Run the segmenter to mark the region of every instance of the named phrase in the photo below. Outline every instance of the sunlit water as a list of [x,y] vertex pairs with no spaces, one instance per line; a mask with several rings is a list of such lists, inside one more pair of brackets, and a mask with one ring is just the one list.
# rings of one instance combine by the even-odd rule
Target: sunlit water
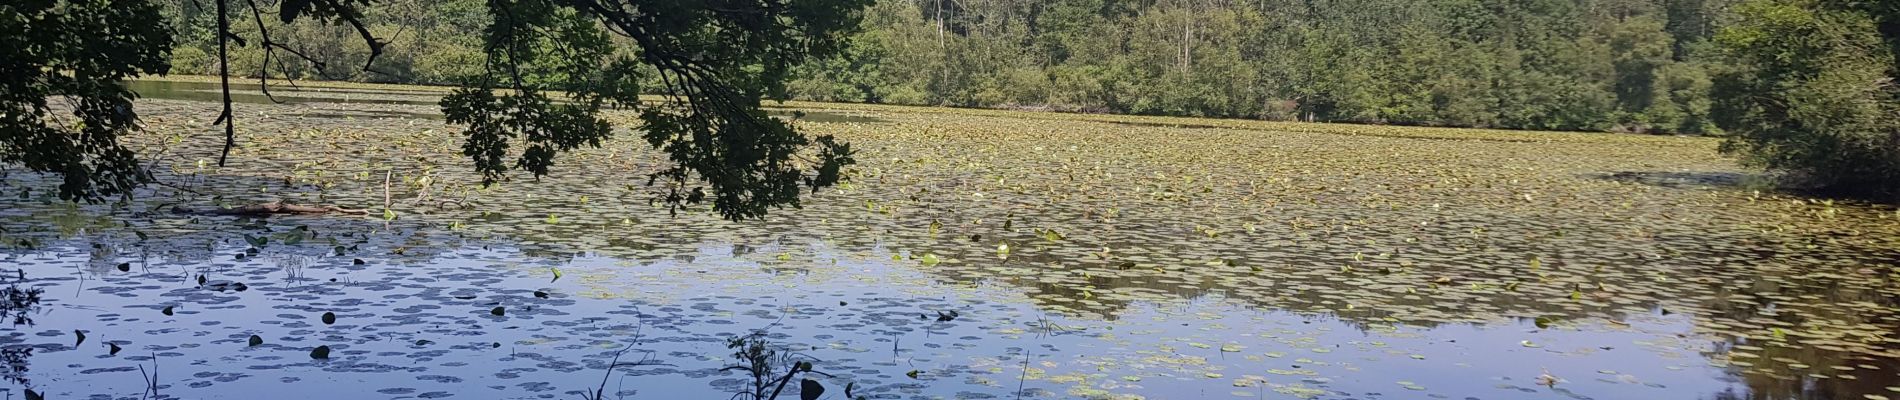
[[[600,388],[610,397],[727,399],[749,382],[733,365],[727,339],[761,330],[792,359],[813,362],[829,398],[886,398],[1753,399],[1900,398],[1894,340],[1892,209],[1759,196],[1744,188],[1636,182],[1654,175],[1692,183],[1740,174],[1722,159],[1688,157],[1640,146],[1476,140],[1282,133],[1236,146],[1224,140],[1256,134],[1210,126],[1112,124],[956,114],[941,110],[830,110],[807,129],[840,133],[865,150],[855,186],[812,196],[804,208],[781,210],[764,223],[723,223],[697,209],[678,215],[645,205],[629,174],[570,174],[464,192],[470,174],[430,111],[428,91],[277,89],[282,105],[242,103],[246,163],[223,170],[193,162],[216,152],[203,102],[147,101],[140,108],[161,147],[160,178],[185,189],[159,187],[130,203],[73,206],[49,199],[42,176],[9,174],[0,219],[0,285],[42,290],[38,303],[8,310],[32,321],[0,327],[0,363],[12,397],[29,388],[53,398],[576,398]],[[170,214],[171,204],[205,207],[277,199],[381,208],[385,170],[391,175],[401,217],[289,216],[260,219]],[[639,146],[613,147],[571,159],[582,165],[640,170],[651,160],[622,161]],[[188,89],[143,87],[147,97],[203,100],[201,83]],[[467,206],[426,205],[448,197]],[[796,382],[780,398],[798,398]]]
[[[712,243],[684,260],[640,261],[585,256],[559,261],[524,255],[503,245],[444,244],[441,252],[424,257],[380,258],[355,266],[351,255],[310,256],[316,249],[267,248],[238,261],[245,248],[220,247],[218,261],[138,257],[136,246],[108,259],[95,259],[86,247],[24,253],[9,261],[32,274],[27,286],[47,289],[34,325],[15,327],[5,340],[34,353],[8,377],[65,397],[95,394],[126,396],[146,389],[138,366],[160,371],[159,393],[180,398],[253,398],[271,392],[306,398],[420,397],[565,398],[597,386],[614,349],[633,345],[622,361],[648,360],[608,379],[610,391],[650,398],[721,398],[737,388],[736,375],[718,371],[727,364],[724,337],[763,328],[826,371],[876,397],[1012,398],[1020,386],[1028,396],[1074,397],[1113,393],[1168,398],[1317,396],[1323,398],[1518,398],[1555,393],[1581,399],[1694,398],[1738,389],[1699,355],[1711,345],[1677,337],[1689,333],[1683,316],[1632,317],[1634,327],[1609,333],[1539,329],[1531,323],[1385,328],[1236,304],[1214,295],[1180,301],[1134,304],[1109,321],[1071,319],[1037,310],[1021,293],[999,284],[947,285],[918,272],[875,259],[840,258],[820,244],[804,249],[817,256],[795,269],[777,269]],[[1552,390],[1534,381],[1542,369],[1568,380]],[[313,360],[308,353],[321,344],[335,349],[329,360]],[[227,281],[245,283],[247,291],[212,290]],[[74,330],[86,331],[87,341],[74,348]],[[319,321],[325,311],[337,314],[334,326]],[[109,356],[106,343],[119,343],[125,350]],[[949,311],[959,317],[939,323],[939,313]],[[248,346],[251,334],[265,339],[262,345]]]

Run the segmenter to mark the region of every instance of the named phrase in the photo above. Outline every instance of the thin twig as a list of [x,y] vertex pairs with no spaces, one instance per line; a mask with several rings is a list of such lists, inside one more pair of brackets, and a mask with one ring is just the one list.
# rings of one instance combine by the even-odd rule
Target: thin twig
[[146,390],[141,393],[141,399],[145,399],[148,394],[152,397],[159,397],[158,388],[158,355],[154,352],[152,356],[154,365],[148,377],[142,364],[138,365],[140,369],[142,378],[146,379],[147,385]]
[[623,346],[623,348],[615,352],[615,354],[603,375],[602,381],[591,397],[583,392],[583,399],[588,400],[604,400],[604,389],[606,384],[611,376],[614,369],[618,364],[618,361],[625,352],[633,347],[631,344]]
[[269,92],[268,73],[268,68],[272,59],[273,51],[271,47],[272,41],[268,30],[262,21],[261,13],[255,0],[245,0],[249,6],[258,31],[263,43],[260,47],[264,50],[263,60],[259,65],[259,74],[258,78],[260,89],[267,99],[276,104],[283,104],[286,102],[276,98]]
[[1026,381],[1027,370],[1028,370],[1031,357],[1030,349],[1027,347],[1024,348],[1025,353],[1025,357],[1021,374],[1019,377],[1019,386],[1016,395],[1017,400],[1021,400],[1024,392],[1024,388]]
[[[618,361],[625,352],[631,349],[640,342],[644,329],[644,320],[636,318],[636,324],[632,342],[627,344],[621,349],[616,352],[603,375],[602,381],[591,397],[586,393],[582,394],[584,400],[604,400],[604,388],[614,369],[621,364]],[[649,358],[644,358],[640,361],[632,363],[631,366],[652,365],[647,362],[651,360],[649,354]],[[639,308],[635,307],[636,314],[639,313]]]
[[147,385],[145,390],[141,394],[141,399],[145,399],[151,390],[153,386],[152,380],[148,375],[142,364],[139,364],[138,366],[140,370],[142,378],[146,381]]
[[391,196],[390,187],[391,177],[393,174],[393,170],[386,171],[384,188],[385,200],[385,210],[389,210],[391,206]]
[[770,396],[761,400],[776,400],[781,392],[793,377],[801,371],[796,362],[793,367],[782,377],[778,380],[776,387],[773,391]]

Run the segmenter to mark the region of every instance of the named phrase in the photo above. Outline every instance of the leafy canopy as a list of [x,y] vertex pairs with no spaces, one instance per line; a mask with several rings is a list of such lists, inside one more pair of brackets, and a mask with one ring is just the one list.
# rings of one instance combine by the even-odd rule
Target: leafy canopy
[[[64,178],[57,191],[62,199],[90,201],[124,193],[151,179],[131,151],[120,144],[119,137],[137,126],[131,103],[136,96],[120,84],[125,77],[166,71],[173,42],[170,28],[158,14],[159,7],[146,0],[11,0],[0,3],[0,57],[0,165],[17,165],[31,171],[58,174]],[[70,113],[54,112],[52,101],[66,102]]]
[[[495,0],[488,2],[494,20],[484,32],[485,73],[441,101],[449,122],[469,125],[464,151],[489,181],[504,179],[511,168],[525,170],[536,176],[545,175],[557,154],[584,146],[598,146],[614,129],[601,115],[603,108],[639,109],[640,132],[650,145],[665,152],[673,165],[649,175],[648,184],[665,184],[664,202],[675,207],[712,198],[712,204],[726,219],[760,218],[771,208],[797,204],[801,185],[815,189],[838,182],[841,168],[852,163],[850,147],[828,136],[808,138],[760,109],[762,98],[782,98],[790,67],[840,51],[842,35],[857,26],[856,10],[869,3],[864,0],[779,1],[611,0]],[[638,84],[646,73],[658,73],[666,100],[643,104]],[[614,46],[613,34],[632,40],[633,48],[622,51]],[[806,148],[815,148],[814,154],[800,154]]]
[[[801,188],[818,189],[840,181],[842,168],[853,163],[851,147],[829,136],[809,137],[761,110],[764,98],[785,99],[784,85],[792,66],[838,53],[869,0],[489,0],[485,6],[492,20],[481,33],[484,67],[440,103],[449,123],[467,125],[464,150],[488,183],[508,179],[510,170],[524,170],[537,177],[547,174],[560,153],[600,144],[617,130],[602,114],[618,108],[638,111],[638,134],[668,157],[670,165],[649,174],[647,185],[664,185],[659,199],[675,209],[708,200],[727,219],[758,218],[775,208],[798,205]],[[64,176],[61,197],[86,200],[123,192],[152,179],[118,137],[135,126],[131,94],[119,83],[128,76],[166,73],[173,34],[157,7],[146,0],[29,0],[0,4],[0,36],[21,44],[0,49],[0,162]],[[369,0],[283,0],[274,16],[285,24],[302,19],[353,27],[370,51],[362,69],[369,72],[386,44],[365,26],[365,10],[379,5]],[[313,63],[318,61],[269,35],[258,1],[214,0],[219,14],[248,8],[266,61],[276,49]],[[75,122],[59,118],[48,103],[54,97],[72,101]],[[219,17],[216,38],[243,46],[248,42]],[[644,88],[638,83],[648,74],[657,74],[662,87]],[[642,92],[664,94],[660,101],[642,101]]]
[[1731,133],[1721,149],[1743,155],[1746,162],[1794,174],[1818,186],[1875,196],[1900,194],[1900,118],[1900,89],[1894,82],[1900,71],[1896,66],[1894,49],[1900,45],[1900,7],[1888,2],[1829,1],[1817,0],[1770,1],[1755,0],[1738,5],[1736,21],[1720,30],[1715,39],[1735,67],[1717,76],[1714,96],[1717,122]]

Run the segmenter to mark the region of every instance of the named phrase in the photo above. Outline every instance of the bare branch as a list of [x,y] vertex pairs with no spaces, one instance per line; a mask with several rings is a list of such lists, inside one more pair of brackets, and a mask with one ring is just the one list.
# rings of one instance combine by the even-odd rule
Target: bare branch
[[330,6],[336,13],[336,17],[355,29],[369,48],[371,52],[367,58],[362,69],[367,72],[384,73],[371,68],[374,62],[383,52],[387,42],[376,37],[369,30],[361,18],[360,14],[353,9],[340,3],[336,0],[318,0]]
[[273,103],[280,104],[286,103],[274,97],[268,90],[268,70],[273,52],[272,47],[273,42],[270,37],[268,28],[264,25],[259,8],[255,0],[246,0],[249,6],[262,41],[264,53],[262,62],[259,66],[258,78],[261,92]]
[[235,139],[234,122],[230,92],[229,73],[228,40],[237,37],[231,33],[228,15],[228,0],[216,0],[218,17],[219,57],[219,70],[221,82],[222,100],[223,108],[214,125],[221,123],[225,126],[225,143],[220,153],[218,165],[223,168],[227,163],[229,152],[235,145]]

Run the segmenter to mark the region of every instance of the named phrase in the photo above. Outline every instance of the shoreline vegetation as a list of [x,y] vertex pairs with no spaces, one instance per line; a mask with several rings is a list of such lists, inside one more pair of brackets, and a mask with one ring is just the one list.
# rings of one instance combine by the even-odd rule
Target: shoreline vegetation
[[[1495,129],[1421,126],[1373,123],[1282,121],[1236,118],[1122,114],[1023,108],[973,107],[865,103],[842,101],[788,100],[784,101],[765,101],[764,107],[770,109],[825,109],[1024,117],[1058,121],[1082,121],[1178,127],[1232,129],[1379,136],[1482,140],[1566,142],[1599,142],[1611,137],[1618,141],[1641,137],[1656,138],[1656,143],[1687,139],[1693,142],[1707,142],[1712,150],[1719,138],[1691,135],[1661,135],[1599,131],[1564,131],[1525,129]],[[313,80],[285,80],[272,77],[269,81],[274,90],[295,89],[292,83],[302,87],[345,89],[369,89],[391,91],[434,91],[446,94],[456,88],[451,85],[439,85]],[[217,83],[217,76],[171,75],[137,77],[133,81]],[[234,78],[233,85],[255,85],[256,77]],[[656,102],[665,100],[661,95],[642,95],[642,101]],[[1383,132],[1391,128],[1406,128],[1403,133]],[[1647,144],[1651,140],[1636,139]]]
[[[763,95],[801,100],[965,108],[1457,128],[1696,135],[1722,138],[1717,150],[1781,178],[1787,186],[1876,201],[1900,201],[1900,93],[1900,9],[1891,2],[1839,2],[1815,0],[1256,0],[1227,2],[1088,0],[1021,1],[867,0],[851,13],[857,25],[840,32],[841,51],[790,67]],[[373,52],[353,40],[360,32],[337,26],[262,23],[282,41],[322,47],[301,58],[265,63],[265,50],[236,48],[224,64],[216,61],[208,13],[187,3],[171,4],[163,11],[180,25],[172,55],[173,73],[208,74],[227,63],[232,74],[401,83],[461,83],[484,69],[484,46],[474,33],[493,21],[479,1],[451,0],[425,7],[401,0],[363,15],[364,31],[389,39],[372,72],[337,66],[363,65]],[[621,76],[648,94],[668,86],[658,70],[642,65]],[[638,56],[643,51],[635,39],[614,37],[615,56]]]
[[[1672,149],[1676,151],[1705,152],[1711,157],[1734,162],[1736,158],[1718,151],[1722,138],[1690,135],[1659,135],[1622,132],[1592,132],[1432,127],[1341,122],[1272,121],[1231,118],[1106,114],[1036,110],[880,104],[799,100],[765,102],[764,109],[782,117],[790,117],[795,113],[822,113],[833,116],[843,115],[876,121],[875,114],[884,113],[925,114],[948,116],[994,117],[1057,122],[1085,122],[1115,124],[1135,128],[1189,128],[1248,131],[1266,134],[1283,133],[1341,135],[1351,137],[1552,144],[1611,144]],[[1773,173],[1756,173],[1721,178],[1726,184],[1743,186],[1756,190],[1773,190],[1834,201],[1886,203],[1880,199],[1850,196],[1795,185],[1778,179]],[[273,79],[270,84],[280,94],[289,89],[350,89],[408,93],[432,92],[446,94],[450,87],[406,84],[335,81],[297,81],[295,88],[286,81]],[[218,77],[183,75],[139,77],[135,81],[156,82],[216,83]],[[1647,173],[1620,171],[1601,178],[1631,181],[1645,181],[1659,178]],[[402,115],[439,115],[439,106],[423,105]],[[637,123],[628,112],[615,112],[610,120],[626,123]],[[345,104],[366,99],[332,98],[311,101]],[[660,95],[642,95],[643,101],[657,103],[665,101]],[[1692,178],[1682,184],[1699,185],[1707,178]],[[1635,168],[1649,163],[1631,164]],[[254,79],[247,86],[254,87]]]

